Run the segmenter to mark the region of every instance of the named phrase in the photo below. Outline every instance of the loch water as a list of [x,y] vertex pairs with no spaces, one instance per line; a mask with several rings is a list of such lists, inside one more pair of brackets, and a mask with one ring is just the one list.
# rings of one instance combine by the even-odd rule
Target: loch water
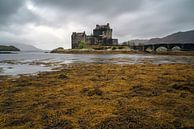
[[57,54],[41,52],[14,52],[16,53],[8,54],[0,54],[0,75],[14,75],[12,76],[23,74],[32,74],[44,71],[51,71],[55,68],[59,67],[64,64],[79,63],[104,63],[123,64],[139,64],[146,63],[161,64],[168,63],[168,64],[172,63],[176,63],[193,64],[194,62],[194,58],[191,56],[166,56],[162,55],[140,54]]

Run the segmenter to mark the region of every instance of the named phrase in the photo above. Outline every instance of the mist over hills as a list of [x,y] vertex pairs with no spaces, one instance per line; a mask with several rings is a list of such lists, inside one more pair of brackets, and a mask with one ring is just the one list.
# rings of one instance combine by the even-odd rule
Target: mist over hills
[[0,51],[20,51],[20,49],[19,49],[14,46],[8,46],[0,45]]
[[17,47],[18,48],[22,51],[43,51],[41,49],[37,48],[34,46],[20,43],[0,43],[0,45],[13,46]]

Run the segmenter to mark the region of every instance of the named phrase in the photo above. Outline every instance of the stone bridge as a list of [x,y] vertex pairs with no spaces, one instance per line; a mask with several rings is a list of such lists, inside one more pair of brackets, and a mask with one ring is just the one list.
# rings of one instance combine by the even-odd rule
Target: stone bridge
[[131,46],[132,49],[142,51],[146,51],[148,48],[152,50],[152,51],[156,51],[157,48],[163,47],[167,48],[168,51],[171,51],[174,47],[178,47],[183,51],[194,51],[194,43],[170,43],[172,44],[166,43],[160,43],[156,44],[148,44],[135,46]]

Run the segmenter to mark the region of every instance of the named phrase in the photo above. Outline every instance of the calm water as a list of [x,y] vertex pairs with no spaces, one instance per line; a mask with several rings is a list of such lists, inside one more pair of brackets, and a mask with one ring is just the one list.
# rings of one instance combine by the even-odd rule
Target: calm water
[[41,52],[19,52],[16,54],[0,54],[0,75],[13,75],[26,74],[30,74],[39,72],[44,71],[49,71],[53,69],[53,68],[60,67],[62,63],[63,64],[76,63],[105,63],[126,64],[136,64],[145,63],[145,62],[157,64],[170,63],[186,63],[193,64],[194,62],[194,61],[193,57],[189,56],[164,56],[152,55],[132,54],[133,55],[125,54],[74,54],[53,54]]

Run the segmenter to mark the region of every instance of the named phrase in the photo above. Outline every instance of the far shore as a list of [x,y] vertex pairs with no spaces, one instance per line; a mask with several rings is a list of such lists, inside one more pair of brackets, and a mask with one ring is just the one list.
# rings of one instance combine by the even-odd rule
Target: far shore
[[88,49],[65,49],[61,50],[54,50],[49,53],[53,53],[66,54],[148,54],[163,55],[169,55],[184,56],[194,56],[194,51],[172,51],[156,52],[147,52],[132,50],[126,50],[128,49],[124,50],[94,50],[90,49],[92,50]]
[[18,52],[14,51],[16,52],[12,51],[0,51],[0,54],[16,54]]

